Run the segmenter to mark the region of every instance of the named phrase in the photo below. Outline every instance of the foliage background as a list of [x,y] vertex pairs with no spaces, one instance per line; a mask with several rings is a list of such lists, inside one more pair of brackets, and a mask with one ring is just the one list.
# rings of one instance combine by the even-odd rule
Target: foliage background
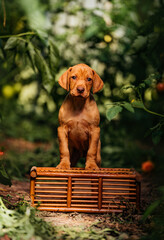
[[[154,171],[149,174],[159,186],[163,186],[163,170],[164,166],[163,143],[163,134],[164,92],[157,89],[158,83],[164,83],[163,69],[164,63],[164,5],[163,0],[146,0],[141,2],[137,0],[126,1],[116,0],[68,1],[50,0],[46,1],[42,0],[19,0],[7,1],[1,0],[0,5],[0,118],[0,132],[1,152],[5,147],[5,139],[24,139],[31,142],[52,142],[54,147],[46,151],[39,148],[34,151],[26,152],[9,151],[4,160],[9,176],[19,178],[25,176],[33,165],[42,166],[55,166],[59,160],[58,144],[57,140],[58,112],[60,106],[67,93],[57,83],[59,76],[70,66],[83,62],[94,68],[103,80],[105,85],[103,91],[95,95],[101,116],[102,167],[134,167],[141,172],[141,164],[150,159],[155,165]],[[84,167],[84,159],[78,165]]]

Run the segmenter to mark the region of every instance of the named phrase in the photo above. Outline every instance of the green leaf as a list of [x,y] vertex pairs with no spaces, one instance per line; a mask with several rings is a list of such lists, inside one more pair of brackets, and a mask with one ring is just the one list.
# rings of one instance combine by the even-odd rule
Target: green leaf
[[117,114],[121,112],[123,108],[121,106],[115,105],[117,106],[114,106],[107,110],[106,114],[107,118],[109,121],[113,119]]
[[127,110],[133,113],[134,113],[134,109],[132,105],[129,103],[127,102],[123,104],[123,107]]
[[136,99],[133,103],[132,101],[132,106],[138,108],[144,109],[144,105],[141,101],[137,100]]
[[125,89],[126,90],[130,88],[134,89],[136,87],[133,85],[126,85],[128,86],[123,86],[122,89],[123,91]]
[[156,145],[160,142],[161,138],[161,137],[163,133],[162,131],[158,129],[158,130],[153,131],[152,136],[152,140],[155,145]]
[[84,36],[85,40],[89,40],[90,39],[96,35],[97,35],[97,34],[99,31],[100,30],[98,25],[90,25],[86,30],[84,34]]
[[27,0],[19,0],[19,5],[22,9],[25,12],[27,21],[30,28],[36,31],[41,39],[44,39],[48,37],[48,33],[47,32],[50,28],[51,24],[49,19],[44,13],[43,7],[39,0],[34,0],[36,1],[31,0],[25,1]]
[[150,205],[146,210],[143,216],[143,221],[145,221],[150,214],[152,214],[153,211],[159,206],[161,202],[160,200],[161,199],[157,200]]
[[60,56],[59,51],[57,47],[52,40],[49,40],[49,45],[50,45],[53,52],[56,57],[59,58]]
[[59,62],[59,52],[57,48],[53,42],[51,41],[49,41],[49,63],[51,72],[53,77],[55,77],[56,73],[57,73],[57,69]]
[[6,171],[5,168],[1,162],[0,171],[0,183],[2,184],[11,186],[12,185],[11,180]]
[[40,72],[40,73],[42,77],[42,83],[45,88],[48,92],[50,92],[54,83],[53,81],[53,77],[52,76],[48,65],[47,64],[47,63],[41,54],[41,52],[37,49],[34,50],[36,51],[35,58],[35,62],[39,72]]
[[154,82],[156,82],[159,78],[160,80],[160,76],[161,77],[159,73],[154,73],[156,74],[150,74],[148,78],[144,80],[144,83],[149,86]]
[[32,43],[30,42],[29,42],[27,47],[28,49],[28,55],[32,66],[35,71],[35,56],[36,52],[35,54],[35,49]]
[[138,36],[137,38],[132,45],[132,48],[138,51],[139,50],[141,49],[146,45],[147,41],[147,37],[143,36]]
[[153,80],[152,78],[148,78],[144,80],[145,84],[149,86],[152,84]]
[[0,49],[0,59],[3,59],[4,61],[4,55],[2,51],[2,49]]
[[10,37],[7,41],[4,47],[5,50],[9,50],[15,48],[16,47],[18,42],[18,38],[16,37]]
[[146,84],[145,86],[145,83],[140,83],[142,84],[139,84],[138,88],[145,88]]

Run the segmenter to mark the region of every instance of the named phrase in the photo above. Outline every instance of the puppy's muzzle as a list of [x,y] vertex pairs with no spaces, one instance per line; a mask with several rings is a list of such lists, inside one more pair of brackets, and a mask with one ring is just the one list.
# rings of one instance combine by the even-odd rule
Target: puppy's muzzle
[[77,92],[80,94],[82,94],[85,90],[85,88],[81,86],[78,86],[77,88]]

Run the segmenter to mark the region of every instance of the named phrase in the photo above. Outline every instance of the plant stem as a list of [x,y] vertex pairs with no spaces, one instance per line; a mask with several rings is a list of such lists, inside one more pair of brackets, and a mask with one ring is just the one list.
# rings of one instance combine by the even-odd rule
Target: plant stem
[[14,37],[19,37],[29,35],[34,35],[37,33],[33,32],[25,32],[27,33],[22,33],[14,35],[8,35],[0,36],[0,39]]
[[164,118],[164,115],[159,113],[154,112],[146,108],[143,101],[140,91],[138,89],[138,93],[141,101],[143,105],[143,109],[147,112],[154,115]]
[[163,117],[164,119],[164,115],[162,114],[157,113],[149,110],[144,106],[144,110],[151,114],[156,115],[160,117]]

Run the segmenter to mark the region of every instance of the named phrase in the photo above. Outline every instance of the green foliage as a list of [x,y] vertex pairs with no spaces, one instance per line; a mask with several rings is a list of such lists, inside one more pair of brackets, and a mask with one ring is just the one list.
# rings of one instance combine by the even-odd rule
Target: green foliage
[[[11,36],[7,41],[4,47],[4,50],[7,51],[7,54],[10,53],[10,57],[12,57],[13,61],[12,66],[14,62],[17,63],[18,59],[22,58],[24,65],[20,68],[25,67],[26,63],[30,63],[32,68],[33,68],[36,75],[41,76],[42,82],[43,87],[48,91],[50,92],[54,84],[54,71],[55,67],[55,65],[53,70],[53,66],[55,62],[56,64],[56,57],[59,57],[59,53],[55,45],[49,39],[47,43],[46,41],[47,48],[43,54],[41,50],[42,49],[38,49],[38,46],[31,41],[30,41],[29,37],[25,37],[25,38],[21,37],[18,33],[18,35]],[[29,33],[28,32],[23,35],[29,35]],[[46,53],[46,57],[45,59],[45,55]],[[45,52],[48,51],[47,53]],[[43,56],[44,53],[44,58]],[[29,60],[30,62],[27,61]]]
[[96,224],[92,225],[86,229],[81,226],[77,229],[78,228],[68,227],[64,226],[60,227],[53,226],[49,223],[38,217],[37,218],[37,213],[36,209],[32,208],[26,203],[17,207],[17,209],[11,210],[6,207],[3,202],[0,197],[0,238],[6,235],[12,239],[15,240],[23,239],[28,240],[34,238],[38,240],[47,239],[47,240],[56,239],[83,239],[81,240],[89,239],[98,240],[105,239],[103,240],[110,239],[114,240],[117,239],[122,239],[122,233],[114,229],[105,227],[104,228],[98,226],[103,224],[100,221]]
[[10,50],[16,48],[17,45],[19,41],[20,40],[16,37],[10,37],[7,41],[4,47],[4,50]]
[[44,239],[56,239],[56,232],[54,228],[43,220],[35,216],[35,210],[29,207],[24,206],[17,210],[13,210],[7,209],[3,202],[1,198],[0,199],[0,237],[3,237],[6,233],[11,239],[16,240],[22,239],[27,240],[31,239],[32,237],[36,237],[35,239],[39,240]]
[[39,0],[36,0],[35,2],[31,0],[27,1],[23,0],[19,0],[19,4],[23,11],[24,11],[27,18],[28,23],[30,28],[37,32],[37,33],[43,40],[47,37],[48,33],[47,33],[49,29],[50,25],[49,19],[47,18],[46,17],[44,13],[44,8],[42,4],[41,4]]
[[80,232],[75,229],[70,228],[66,228],[64,227],[59,229],[62,231],[63,231],[62,238],[63,239],[79,239],[83,240],[87,239],[100,240],[105,240],[111,238],[109,239],[115,240],[116,238],[114,237],[118,237],[120,234],[119,232],[113,229],[107,228],[100,230],[96,228],[92,227],[89,228],[88,231],[82,231]]
[[134,109],[132,105],[129,103],[127,102],[123,104],[123,107],[127,110],[133,113],[134,113]]
[[135,39],[132,45],[132,48],[135,53],[139,52],[139,51],[143,50],[147,43],[147,37],[142,36],[138,36],[137,39]]
[[[139,106],[139,104],[132,104],[127,102],[115,102],[117,103],[113,103],[113,106],[107,110],[106,114],[107,118],[109,121],[116,117],[123,109],[124,108],[129,111],[129,112],[134,113],[134,107],[139,107],[142,105]],[[134,102],[136,103],[136,101]]]
[[11,184],[11,180],[7,172],[6,173],[6,169],[5,169],[3,161],[1,159],[0,164],[0,183],[2,184],[11,186],[12,182]]
[[107,113],[107,117],[109,121],[115,117],[116,115],[122,111],[122,107],[120,106],[116,106],[118,105],[114,106],[109,109],[108,108],[106,115]]
[[147,236],[142,239],[150,239],[154,240],[157,238],[162,240],[164,236],[163,222],[164,220],[164,200],[164,186],[162,186],[158,188],[159,198],[155,201],[149,205],[144,214],[142,218],[142,222],[149,221],[150,217],[151,219],[154,224],[153,223],[153,228],[148,236]]
[[[15,0],[11,2],[5,1],[6,13],[6,27],[2,27],[3,20],[3,14],[0,14],[0,98],[0,138],[2,142],[6,137],[23,138],[29,141],[55,142],[55,149],[46,153],[40,149],[30,153],[9,153],[6,162],[8,171],[11,176],[22,178],[29,170],[32,165],[43,166],[56,166],[59,155],[56,142],[58,122],[57,118],[59,108],[64,99],[66,93],[56,82],[59,77],[68,67],[81,62],[88,64],[101,76],[105,84],[103,91],[95,96],[101,115],[102,163],[104,167],[135,167],[140,170],[141,163],[151,156],[156,164],[158,157],[157,143],[160,150],[163,146],[164,128],[163,116],[164,108],[164,92],[157,91],[157,84],[164,81],[163,73],[164,53],[164,34],[163,1],[154,1],[148,0],[141,3],[139,0],[127,1],[116,0],[108,1],[96,1],[95,6],[86,6],[91,1],[38,1]],[[162,169],[163,163],[162,157],[155,168]],[[152,142],[157,145],[152,146],[150,136],[152,136]],[[5,176],[3,169],[1,174]],[[158,178],[163,174],[159,173]],[[149,145],[144,148],[145,144]]]
[[59,162],[59,153],[58,146],[56,146],[56,147],[50,150],[46,150],[46,151],[40,148],[35,149],[37,150],[32,151],[20,152],[16,152],[12,151],[8,152],[8,156],[6,157],[5,162],[6,166],[8,166],[8,171],[9,175],[13,178],[21,179],[28,175],[32,166],[43,167],[47,167],[47,166],[51,167],[55,167]]

